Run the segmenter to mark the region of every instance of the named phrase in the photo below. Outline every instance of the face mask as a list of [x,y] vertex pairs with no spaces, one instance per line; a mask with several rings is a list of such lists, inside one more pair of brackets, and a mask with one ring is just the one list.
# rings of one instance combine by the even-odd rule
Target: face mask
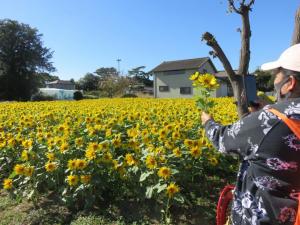
[[281,82],[277,83],[274,84],[275,94],[276,102],[281,102],[285,101],[290,97],[291,93],[291,92],[286,93],[288,94],[282,95],[281,93],[281,89],[284,84],[289,80],[289,77],[285,77]]

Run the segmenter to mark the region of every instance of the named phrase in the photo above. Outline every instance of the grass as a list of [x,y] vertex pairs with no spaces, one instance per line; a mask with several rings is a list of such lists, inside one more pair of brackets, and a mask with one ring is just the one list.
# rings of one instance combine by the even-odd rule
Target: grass
[[[152,225],[162,225],[160,211],[162,208],[153,201],[142,202],[124,201],[112,204],[106,203],[90,211],[72,211],[62,204],[56,197],[52,195],[41,197],[36,205],[24,199],[12,199],[4,192],[0,190],[0,225],[72,225]],[[199,225],[203,225],[212,224],[212,220],[203,219],[211,217],[211,215],[205,215],[205,210],[198,208],[191,210],[187,210],[176,208],[172,209],[174,217],[174,221],[173,224],[190,225],[196,224]]]
[[41,199],[38,205],[33,205],[33,203],[28,201],[24,199],[13,199],[9,197],[6,193],[0,191],[0,225],[18,225],[33,224],[31,225],[38,224],[66,224],[70,219],[71,215],[66,208],[55,203],[45,198]]

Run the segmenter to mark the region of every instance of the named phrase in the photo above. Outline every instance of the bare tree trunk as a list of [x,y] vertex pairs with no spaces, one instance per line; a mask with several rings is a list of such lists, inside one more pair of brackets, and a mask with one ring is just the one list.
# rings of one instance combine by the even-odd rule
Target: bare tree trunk
[[241,48],[239,65],[238,74],[241,75],[247,75],[248,73],[250,57],[250,42],[251,34],[249,16],[249,11],[247,8],[243,8],[241,13],[242,21],[241,41]]
[[236,99],[238,114],[240,118],[248,112],[247,102],[246,97],[243,76],[235,73],[228,59],[222,49],[213,35],[208,32],[207,32],[202,35],[202,40],[205,40],[207,45],[211,47],[214,50],[212,54],[216,57],[218,57],[220,61],[221,61],[223,65],[230,82],[232,87],[235,99]]
[[234,95],[234,96],[237,101],[236,100],[238,114],[240,118],[242,117],[249,112],[247,103],[244,83],[243,78],[243,76],[237,75],[236,74],[235,78],[231,84],[233,89]]
[[294,31],[293,33],[292,44],[290,45],[294,45],[300,43],[300,7],[299,7],[296,12],[295,18]]
[[[236,98],[238,114],[240,118],[248,112],[248,105],[244,80],[245,77],[248,73],[250,57],[250,45],[251,31],[250,26],[249,13],[253,4],[254,4],[255,0],[248,0],[248,4],[246,0],[237,1],[233,0],[228,0],[229,8],[229,12],[234,12],[241,15],[242,20],[241,39],[241,46],[239,66],[237,74],[233,69],[228,59],[222,49],[219,45],[214,36],[208,32],[205,32],[202,37],[202,40],[205,40],[208,46],[212,47],[213,51],[209,53],[211,53],[214,57],[218,57],[222,63],[233,89],[235,100]],[[234,4],[239,1],[239,8]]]

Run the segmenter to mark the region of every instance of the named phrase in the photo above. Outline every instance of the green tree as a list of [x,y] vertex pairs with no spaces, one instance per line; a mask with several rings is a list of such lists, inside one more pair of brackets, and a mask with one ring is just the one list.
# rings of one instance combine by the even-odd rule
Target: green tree
[[55,70],[52,64],[51,59],[53,54],[48,48],[44,47],[41,39],[42,35],[38,33],[38,30],[27,25],[13,20],[0,20],[0,99],[5,100],[29,100],[32,94],[36,92],[39,84],[38,73],[47,71],[50,72]]
[[128,71],[128,76],[133,78],[138,82],[136,83],[141,83],[145,85],[145,86],[152,87],[153,85],[153,80],[150,80],[150,78],[151,74],[144,71],[145,67],[146,66],[142,66],[134,68],[133,69]]
[[112,98],[113,97],[117,95],[123,94],[124,90],[129,86],[129,82],[128,78],[119,75],[119,74],[116,68],[112,67],[101,67],[94,72],[99,78],[99,84],[98,82],[99,89],[101,92],[101,96],[108,97]]
[[76,88],[81,90],[88,91],[94,91],[99,89],[99,87],[100,77],[91,73],[87,73],[83,78],[79,79],[79,81],[77,83]]
[[112,98],[118,95],[124,95],[126,88],[127,90],[130,84],[130,79],[127,77],[120,76],[114,77],[115,76],[111,76],[109,77],[108,77],[100,83],[100,91],[102,92],[102,96]]
[[256,75],[256,82],[257,90],[259,91],[268,92],[273,91],[273,87],[274,77],[270,72],[262,71],[258,69],[253,73]]
[[36,73],[35,76],[36,76],[36,80],[38,80],[38,88],[42,88],[46,87],[46,83],[49,82],[56,81],[54,80],[59,80],[59,77],[57,76],[55,76],[45,72],[41,73]]
[[119,75],[116,69],[117,68],[111,67],[102,67],[98,69],[94,72],[98,77],[99,75],[100,81],[104,81],[109,78],[110,79],[112,77],[118,77]]

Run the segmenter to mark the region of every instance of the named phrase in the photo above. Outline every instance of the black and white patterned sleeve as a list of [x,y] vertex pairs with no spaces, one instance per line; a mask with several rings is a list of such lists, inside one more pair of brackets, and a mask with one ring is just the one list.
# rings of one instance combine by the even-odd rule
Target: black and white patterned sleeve
[[265,128],[266,121],[262,121],[260,116],[267,112],[262,110],[258,112],[252,113],[248,115],[242,119],[232,124],[227,126],[223,126],[212,119],[205,123],[205,128],[206,134],[208,138],[219,151],[223,153],[233,153],[241,155],[243,157],[245,157],[251,153],[255,153],[257,150],[259,141],[264,134]]

